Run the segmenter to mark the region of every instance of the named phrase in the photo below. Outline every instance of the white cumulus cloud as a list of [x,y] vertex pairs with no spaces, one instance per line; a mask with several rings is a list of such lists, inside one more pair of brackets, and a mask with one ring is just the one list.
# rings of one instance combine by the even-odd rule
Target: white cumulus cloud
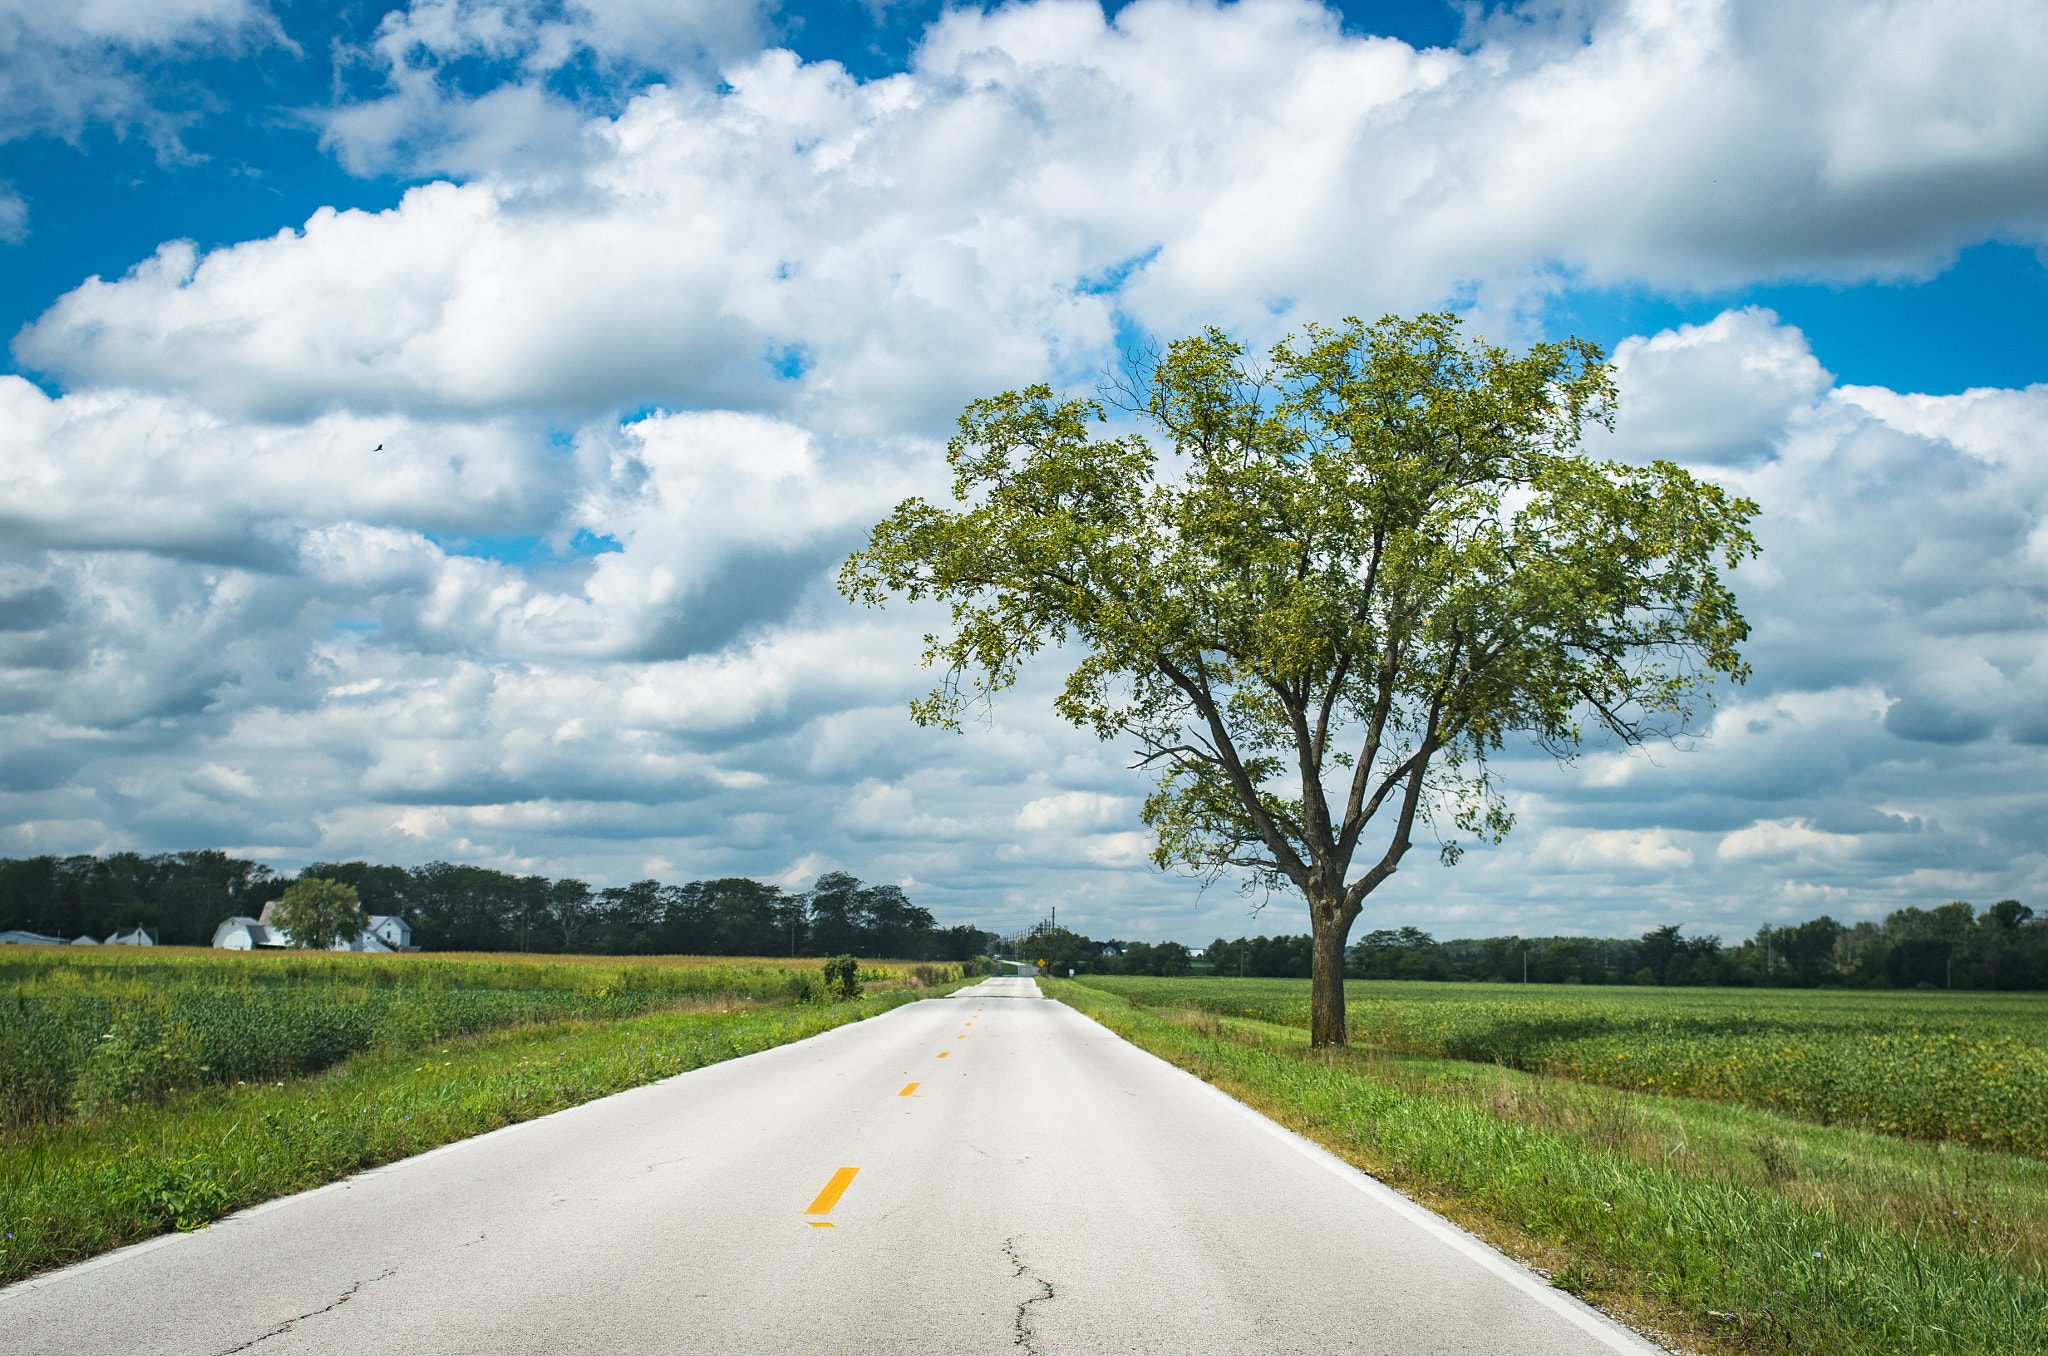
[[[1702,289],[1775,278],[1919,277],[1987,237],[2040,243],[2048,229],[2048,35],[2028,3],[1778,6],[1654,0],[1495,15],[1454,52],[1345,33],[1332,12],[1295,0],[1141,0],[1117,12],[1056,0],[945,14],[902,74],[868,82],[760,45],[765,10],[593,4],[542,7],[445,2],[394,12],[369,52],[390,85],[326,127],[348,163],[447,166],[387,212],[320,211],[295,230],[209,250],[172,240],[123,276],[82,281],[15,341],[27,378],[0,376],[0,851],[222,845],[292,863],[361,853],[406,862],[441,856],[592,878],[745,874],[797,884],[827,866],[920,885],[945,921],[1025,924],[1052,908],[1096,936],[1237,935],[1244,902],[1149,870],[1129,756],[1055,721],[1056,654],[959,736],[915,728],[904,703],[939,677],[913,664],[938,609],[849,610],[831,585],[837,563],[902,495],[945,493],[939,443],[963,400],[1039,380],[1087,391],[1125,342],[1219,322],[1260,343],[1305,320],[1463,303],[1495,339],[1528,337],[1548,297],[1583,283]],[[1447,872],[1420,846],[1367,916],[1476,930],[1609,931],[1673,921],[1727,930],[1801,909],[1859,916],[1936,895],[1993,898],[2048,886],[2038,831],[2048,777],[2048,386],[1934,398],[1836,383],[1799,332],[1764,310],[1742,310],[1619,346],[1622,416],[1602,455],[1673,458],[1759,501],[1764,558],[1736,573],[1755,670],[1690,748],[1503,760],[1521,828]],[[0,13],[68,53],[260,38],[265,10],[227,4]],[[547,81],[583,57],[666,76],[571,105]],[[450,63],[503,63],[495,91],[459,91]],[[75,126],[33,91],[14,99],[20,126]],[[1304,925],[1278,898],[1257,926]]]

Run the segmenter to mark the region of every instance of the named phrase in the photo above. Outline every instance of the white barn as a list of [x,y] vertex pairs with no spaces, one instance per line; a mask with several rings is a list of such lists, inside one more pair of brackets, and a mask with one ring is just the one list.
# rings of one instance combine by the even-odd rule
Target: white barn
[[[227,919],[217,929],[211,944],[216,948],[242,950],[289,948],[292,944],[288,932],[274,924],[274,906],[267,904],[260,919],[238,916]],[[369,915],[366,930],[355,938],[338,940],[330,949],[338,951],[373,952],[394,952],[414,949],[410,926],[402,917],[391,915]]]
[[282,948],[289,945],[288,938],[257,919],[244,916],[235,916],[223,921],[217,929],[211,944],[214,948],[241,950]]
[[157,942],[155,935],[143,926],[137,926],[120,930],[106,938],[106,945],[116,945],[156,946]]

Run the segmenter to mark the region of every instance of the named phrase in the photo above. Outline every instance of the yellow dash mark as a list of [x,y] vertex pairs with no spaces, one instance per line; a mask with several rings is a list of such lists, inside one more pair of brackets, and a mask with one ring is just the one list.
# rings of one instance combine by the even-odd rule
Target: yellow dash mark
[[948,1052],[941,1052],[935,1057],[942,1059],[948,1057]]
[[900,1097],[908,1097],[914,1095],[915,1089],[921,1085],[917,1082],[910,1082],[897,1095]]
[[829,1214],[853,1180],[859,1169],[855,1167],[841,1167],[834,1174],[804,1213],[808,1215]]
[[807,1221],[812,1227],[823,1228],[828,1228],[835,1227],[833,1223],[829,1221]]

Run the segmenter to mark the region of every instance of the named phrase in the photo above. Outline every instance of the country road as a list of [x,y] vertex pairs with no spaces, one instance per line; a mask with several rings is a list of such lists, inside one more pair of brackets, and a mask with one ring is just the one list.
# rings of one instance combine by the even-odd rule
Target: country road
[[0,1352],[115,1356],[316,1353],[1033,1353],[1494,1353],[1535,1356],[1656,1350],[1378,1184],[1038,992],[1030,978],[998,978],[956,994],[479,1137],[0,1291]]

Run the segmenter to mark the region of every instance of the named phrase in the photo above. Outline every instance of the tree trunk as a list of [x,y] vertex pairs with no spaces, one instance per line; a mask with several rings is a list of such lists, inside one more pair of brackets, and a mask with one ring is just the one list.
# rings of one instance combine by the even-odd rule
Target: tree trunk
[[1313,1048],[1347,1045],[1344,981],[1344,945],[1346,928],[1341,910],[1321,910],[1312,904],[1310,911],[1313,931],[1312,972],[1311,1043]]

